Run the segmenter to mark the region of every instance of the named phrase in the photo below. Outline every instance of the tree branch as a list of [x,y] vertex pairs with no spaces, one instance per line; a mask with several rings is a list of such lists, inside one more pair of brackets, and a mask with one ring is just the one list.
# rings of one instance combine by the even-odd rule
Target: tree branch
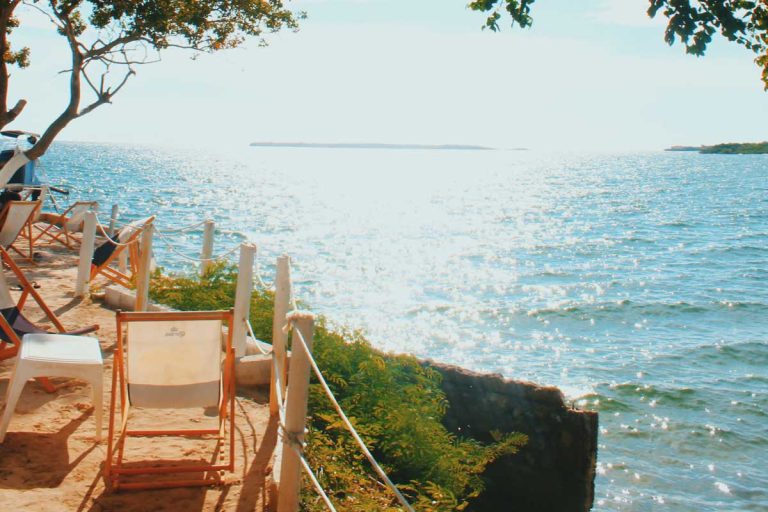
[[43,155],[58,134],[74,119],[78,117],[78,109],[81,97],[80,76],[83,65],[83,57],[79,50],[72,23],[67,12],[57,11],[52,2],[53,13],[63,25],[63,31],[69,45],[72,58],[72,66],[70,74],[70,98],[66,108],[47,128],[34,146],[26,152],[28,158],[33,161]]
[[109,42],[98,48],[93,47],[88,51],[84,53],[84,58],[89,59],[97,58],[105,54],[109,53],[118,46],[125,45],[129,43],[144,40],[147,42],[152,42],[137,35],[131,36],[123,36]]
[[136,74],[134,70],[130,69],[118,86],[113,90],[108,89],[104,91],[103,88],[103,79],[105,74],[102,75],[102,82],[101,86],[102,90],[98,95],[98,99],[92,103],[80,110],[77,116],[78,117],[85,115],[102,105],[107,103],[111,103],[112,96],[118,92],[126,83],[130,76]]
[[24,108],[28,102],[24,99],[20,99],[13,108],[8,111],[6,115],[7,121],[3,124],[7,124],[15,120]]

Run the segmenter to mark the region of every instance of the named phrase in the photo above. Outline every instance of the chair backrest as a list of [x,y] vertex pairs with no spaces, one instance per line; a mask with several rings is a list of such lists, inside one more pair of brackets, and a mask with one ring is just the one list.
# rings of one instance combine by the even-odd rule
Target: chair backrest
[[116,235],[118,244],[109,239],[95,249],[92,261],[92,275],[94,275],[101,269],[108,265],[126,248],[126,244],[136,241],[144,229],[151,225],[155,218],[155,215],[150,217],[134,221],[122,227]]
[[75,232],[82,231],[84,223],[85,214],[89,211],[97,211],[98,207],[98,202],[94,201],[77,201],[69,208],[70,214],[65,223],[66,229],[71,232]]
[[212,312],[118,313],[118,330],[122,323],[127,323],[126,342],[123,346],[127,357],[127,382],[130,402],[133,406],[151,408],[182,408],[219,406],[221,394],[223,361],[222,344],[222,329],[225,321],[231,320],[231,312],[225,311]]
[[117,234],[119,243],[124,244],[128,243],[137,238],[145,228],[154,221],[154,216],[145,218],[130,222],[121,228]]
[[40,206],[40,200],[36,201],[9,201],[5,206],[0,216],[0,221],[3,225],[0,229],[0,246],[6,249],[10,247],[16,239],[23,228]]

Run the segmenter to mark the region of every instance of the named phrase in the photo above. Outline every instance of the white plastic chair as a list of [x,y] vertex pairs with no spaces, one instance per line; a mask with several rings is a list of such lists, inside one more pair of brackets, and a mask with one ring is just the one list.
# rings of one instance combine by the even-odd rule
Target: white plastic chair
[[94,413],[96,424],[96,442],[100,441],[102,432],[103,363],[99,343],[97,338],[44,333],[46,334],[27,334],[23,337],[20,352],[14,368],[6,395],[5,409],[0,420],[0,444],[3,441],[18,400],[27,381],[37,377],[66,377],[83,379],[92,385]]

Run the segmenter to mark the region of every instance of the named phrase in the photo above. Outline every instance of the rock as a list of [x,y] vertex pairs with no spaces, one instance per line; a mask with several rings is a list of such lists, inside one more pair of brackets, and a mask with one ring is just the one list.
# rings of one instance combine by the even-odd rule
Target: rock
[[485,470],[486,490],[470,504],[469,510],[486,512],[511,510],[553,512],[586,511],[591,509],[594,497],[594,482],[597,451],[598,413],[577,410],[567,405],[560,390],[554,387],[544,387],[531,383],[505,379],[499,374],[480,374],[461,368],[428,361],[424,364],[442,374],[442,388],[450,405],[443,422],[449,431],[487,443],[494,441],[491,432],[520,432],[529,436],[529,442],[518,454],[500,457]]

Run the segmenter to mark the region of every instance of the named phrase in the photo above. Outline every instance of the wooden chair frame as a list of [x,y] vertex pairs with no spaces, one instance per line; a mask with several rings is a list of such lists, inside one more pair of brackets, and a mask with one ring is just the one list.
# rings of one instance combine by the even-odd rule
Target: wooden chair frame
[[48,226],[42,227],[37,225],[33,226],[40,232],[31,240],[33,244],[45,236],[51,240],[59,242],[69,249],[74,249],[78,247],[81,242],[81,237],[76,236],[67,228],[67,224],[70,219],[70,215],[77,207],[85,205],[89,205],[91,210],[94,211],[98,208],[98,201],[76,201],[60,214],[42,212],[41,214],[49,217],[50,221],[47,220],[41,221]]
[[[111,281],[126,288],[130,288],[132,283],[133,276],[138,272],[139,250],[139,238],[145,229],[151,225],[156,216],[151,216],[147,220],[141,227],[137,227],[128,239],[124,242],[120,242],[112,254],[100,266],[92,265],[90,279],[91,281],[100,274],[104,276]],[[129,250],[129,258],[130,275],[109,266],[125,249]]]
[[[117,345],[114,354],[110,407],[107,456],[105,466],[105,476],[112,489],[149,489],[213,485],[222,483],[217,473],[221,471],[234,472],[235,444],[235,427],[234,422],[235,410],[234,351],[232,343],[233,310],[225,311],[161,312],[116,312],[117,333]],[[168,321],[171,320],[222,320],[228,324],[222,374],[222,391],[218,409],[219,429],[143,430],[128,430],[128,419],[130,411],[125,370],[126,354],[126,341],[123,332],[126,323],[136,322]],[[179,436],[196,437],[218,435],[220,442],[225,439],[225,427],[228,423],[229,464],[207,464],[183,466],[167,464],[159,466],[155,459],[144,466],[123,467],[124,443],[128,437],[163,436]],[[191,472],[212,473],[212,476],[162,481],[122,482],[120,477],[128,476],[189,473]],[[115,420],[118,392],[120,396],[121,425],[119,434],[115,440]]]
[[[0,247],[0,261],[11,270],[18,280],[22,291],[16,307],[21,312],[28,297],[31,296],[60,334],[67,334],[71,335],[84,334],[98,330],[99,326],[94,325],[73,331],[67,331],[56,315],[50,308],[14,261],[6,250]],[[0,314],[0,328],[10,340],[10,348],[8,341],[0,339],[0,360],[8,359],[16,356],[20,349],[22,340],[4,316]],[[40,381],[48,392],[53,392],[55,388],[45,378]]]
[[[0,215],[0,228],[4,225],[10,210],[14,204],[22,203],[26,204],[33,203],[37,203],[35,208],[32,209],[26,221],[16,236],[16,239],[6,248],[14,251],[29,262],[33,262],[34,240],[32,228],[36,217],[42,206],[41,200],[35,201],[8,201],[4,206]],[[28,243],[28,251],[25,255],[16,245],[20,237],[26,239]]]

